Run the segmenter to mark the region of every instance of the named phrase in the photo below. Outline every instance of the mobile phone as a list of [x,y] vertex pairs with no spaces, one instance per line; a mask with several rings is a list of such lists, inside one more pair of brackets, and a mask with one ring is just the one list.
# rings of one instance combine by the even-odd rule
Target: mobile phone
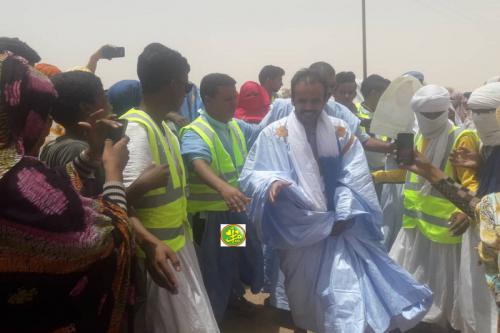
[[415,159],[414,152],[414,133],[400,133],[397,135],[396,146],[396,161],[400,164],[406,165],[410,165],[414,164]]
[[118,122],[122,125],[118,128],[111,128],[107,134],[107,138],[112,140],[114,144],[115,143],[121,139],[125,134],[127,128],[128,122],[128,120],[124,119],[119,119],[115,121]]
[[116,58],[120,58],[125,57],[125,48],[123,47],[117,47],[106,45],[101,50],[103,58],[109,59]]

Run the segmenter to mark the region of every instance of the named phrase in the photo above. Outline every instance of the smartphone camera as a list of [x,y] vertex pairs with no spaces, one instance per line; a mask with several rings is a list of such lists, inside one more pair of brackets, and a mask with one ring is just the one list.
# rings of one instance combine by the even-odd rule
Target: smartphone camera
[[101,51],[102,52],[102,56],[107,59],[120,58],[125,57],[125,48],[123,47],[117,47],[106,45],[108,46],[104,46]]
[[119,120],[115,120],[120,123],[122,126],[115,128],[110,129],[108,133],[107,134],[107,138],[112,140],[114,144],[115,143],[125,136],[126,128],[127,130],[128,121],[125,119],[117,119]]
[[414,164],[415,159],[414,152],[414,133],[400,133],[397,135],[396,146],[396,159],[399,164],[406,165],[410,165]]

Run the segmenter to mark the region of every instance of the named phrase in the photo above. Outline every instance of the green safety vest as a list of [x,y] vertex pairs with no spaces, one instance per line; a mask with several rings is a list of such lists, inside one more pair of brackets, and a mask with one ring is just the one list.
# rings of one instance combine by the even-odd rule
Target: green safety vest
[[[141,110],[131,109],[119,118],[141,125],[146,130],[153,161],[156,165],[168,164],[170,173],[168,185],[148,192],[134,205],[139,219],[146,229],[166,244],[176,252],[183,248],[185,241],[185,230],[190,231],[187,221],[186,176],[178,141],[165,122],[162,122],[163,132],[148,114]],[[139,248],[138,255],[144,256]]]
[[[404,189],[404,203],[403,228],[417,228],[429,239],[434,242],[445,244],[457,244],[461,242],[461,237],[455,237],[450,235],[448,225],[449,220],[452,214],[458,210],[456,206],[444,197],[440,192],[433,188],[429,195],[422,195],[420,191],[425,183],[425,179],[413,173],[408,172]],[[449,134],[445,158],[440,168],[451,178],[456,178],[453,167],[449,161],[448,157],[463,136],[472,133],[479,142],[476,132],[469,130],[463,130],[457,127],[453,127],[449,132]],[[416,139],[416,148],[421,152],[423,143],[423,137],[419,134]]]
[[[180,136],[182,137],[187,130],[192,130],[200,136],[209,148],[211,153],[211,168],[217,176],[224,180],[231,185],[235,187],[239,186],[238,178],[245,161],[247,154],[246,140],[237,122],[233,119],[228,123],[232,144],[235,161],[234,164],[230,154],[225,149],[218,135],[209,123],[201,117],[198,117],[189,125],[181,129]],[[189,173],[189,187],[188,212],[195,213],[205,211],[228,211],[229,209],[224,200],[219,193],[206,184],[193,171]]]

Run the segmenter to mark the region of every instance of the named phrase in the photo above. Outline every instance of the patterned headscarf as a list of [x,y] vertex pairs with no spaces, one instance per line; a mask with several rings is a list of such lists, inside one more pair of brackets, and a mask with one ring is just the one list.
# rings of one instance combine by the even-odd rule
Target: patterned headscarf
[[34,144],[39,138],[44,129],[51,106],[57,95],[52,83],[42,74],[29,65],[25,59],[8,53],[0,53],[0,179],[24,156],[25,148]]

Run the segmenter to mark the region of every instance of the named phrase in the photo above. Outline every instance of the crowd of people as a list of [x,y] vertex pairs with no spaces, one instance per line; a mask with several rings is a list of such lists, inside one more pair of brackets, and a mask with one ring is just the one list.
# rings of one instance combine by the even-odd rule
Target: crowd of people
[[[190,64],[179,52],[159,43],[148,44],[137,59],[137,80],[121,80],[105,90],[95,68],[106,56],[103,47],[90,57],[88,64],[65,71],[44,62],[35,50],[17,38],[1,37],[0,42],[0,268],[0,332],[218,332],[230,309],[244,316],[255,316],[255,305],[245,298],[245,292],[268,293],[265,305],[290,312],[296,332],[450,332],[483,333],[498,332],[500,223],[500,78],[492,78],[468,93],[426,82],[423,74],[412,70],[391,81],[375,73],[359,81],[352,71],[337,72],[328,62],[318,61],[292,75],[290,96],[280,96],[285,70],[272,64],[263,67],[256,81],[245,81],[237,92],[237,83],[229,74],[215,73],[205,75],[198,86],[189,80]],[[245,231],[243,246],[222,246],[226,225],[237,225]],[[402,160],[399,133],[415,134],[410,162]]]

